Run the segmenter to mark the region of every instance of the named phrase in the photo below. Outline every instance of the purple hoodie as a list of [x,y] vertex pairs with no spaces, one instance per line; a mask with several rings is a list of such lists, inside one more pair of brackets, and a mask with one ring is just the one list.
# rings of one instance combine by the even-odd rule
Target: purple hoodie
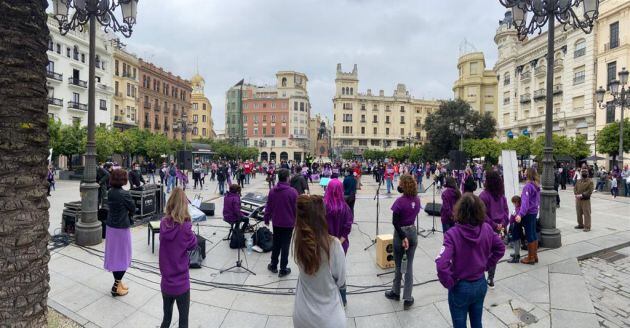
[[224,198],[223,216],[225,221],[229,223],[233,223],[238,221],[243,216],[240,209],[240,196],[238,193],[234,193],[228,192]]
[[454,207],[458,199],[456,190],[446,187],[443,192],[441,196],[442,200],[442,205],[440,213],[441,217],[441,221],[444,225],[448,223],[450,224],[454,223],[453,218],[453,213]]
[[443,246],[435,261],[436,263],[438,277],[441,283],[445,288],[450,289],[456,285],[460,280],[473,281],[477,280],[483,277],[488,268],[495,266],[505,253],[505,247],[499,236],[493,232],[491,225],[484,223],[479,226],[457,224],[444,234],[444,239]]
[[297,205],[297,191],[286,182],[279,182],[269,193],[265,209],[264,220],[266,225],[268,225],[270,221],[273,221],[273,226],[284,228],[293,228],[295,224]]
[[521,196],[521,205],[520,210],[518,213],[522,218],[529,214],[537,214],[539,209],[540,199],[540,187],[531,182],[528,182],[523,189]]
[[344,203],[338,211],[333,212],[327,208],[326,211],[326,215],[328,226],[328,231],[330,235],[339,238],[344,237],[345,241],[341,244],[346,254],[349,246],[348,237],[351,231],[352,226],[353,222],[353,215],[351,210],[349,206]]
[[181,225],[172,221],[171,217],[163,217],[160,223],[159,265],[161,276],[161,291],[168,295],[175,296],[181,295],[190,289],[189,266],[189,259],[188,252],[197,246],[196,236],[192,231],[192,225],[190,221],[186,221]]
[[479,197],[484,203],[486,207],[486,222],[490,224],[495,231],[497,230],[497,226],[500,224],[506,227],[509,219],[509,210],[506,197],[502,195],[496,198],[488,191],[485,190],[481,192]]

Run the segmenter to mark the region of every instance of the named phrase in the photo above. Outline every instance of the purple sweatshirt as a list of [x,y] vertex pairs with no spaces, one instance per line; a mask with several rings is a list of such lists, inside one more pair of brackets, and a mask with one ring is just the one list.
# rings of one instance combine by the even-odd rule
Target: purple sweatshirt
[[181,295],[190,289],[189,268],[189,259],[188,252],[197,246],[196,236],[192,231],[192,225],[190,221],[186,221],[181,225],[172,221],[171,217],[163,217],[160,223],[160,231],[159,238],[160,242],[159,249],[159,265],[161,276],[161,291],[168,295],[175,296]]
[[520,209],[518,213],[522,218],[529,214],[537,214],[539,209],[540,199],[540,187],[531,182],[528,182],[523,189],[521,196],[521,205]]
[[297,205],[297,191],[286,182],[279,182],[269,193],[265,209],[264,220],[266,225],[268,225],[270,221],[273,221],[273,226],[284,228],[293,228],[295,224]]
[[441,222],[444,224],[454,224],[453,217],[453,212],[455,204],[458,200],[458,196],[456,190],[446,187],[443,192],[441,196],[442,200],[442,205],[440,213],[441,215]]
[[243,216],[240,209],[240,196],[238,193],[234,193],[228,192],[224,198],[223,216],[225,222],[232,223],[236,222]]
[[497,230],[497,227],[500,223],[505,228],[507,225],[509,218],[509,210],[506,197],[502,195],[496,198],[488,191],[485,190],[481,192],[479,197],[484,203],[486,207],[486,222],[490,224],[495,231]]
[[353,222],[353,215],[351,210],[349,206],[344,203],[342,209],[334,212],[328,209],[326,211],[326,215],[328,226],[328,230],[329,234],[338,238],[345,237],[345,241],[341,244],[346,254],[349,246],[348,237],[351,231],[352,226]]
[[437,274],[441,283],[445,288],[450,289],[454,287],[460,280],[473,281],[477,280],[483,277],[488,268],[495,266],[505,253],[505,246],[498,235],[494,233],[490,225],[484,223],[479,226],[457,224],[444,234],[444,240],[442,249],[436,259]]

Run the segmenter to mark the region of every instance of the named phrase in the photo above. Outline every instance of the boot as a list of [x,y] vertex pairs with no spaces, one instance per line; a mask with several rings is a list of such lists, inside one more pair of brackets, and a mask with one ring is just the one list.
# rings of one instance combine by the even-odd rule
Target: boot
[[122,282],[122,279],[119,283],[119,284],[121,287],[123,289],[127,291],[129,290],[128,286]]
[[117,279],[111,289],[111,295],[114,297],[120,296],[124,296],[128,294],[128,290],[123,289],[122,286],[121,281]]
[[522,259],[521,262],[523,264],[527,264],[534,265],[535,263],[535,242],[532,242],[528,243],[528,256]]
[[538,253],[538,246],[539,242],[537,239],[534,243],[535,247],[534,248],[534,257],[535,263],[538,263],[539,261],[537,253]]

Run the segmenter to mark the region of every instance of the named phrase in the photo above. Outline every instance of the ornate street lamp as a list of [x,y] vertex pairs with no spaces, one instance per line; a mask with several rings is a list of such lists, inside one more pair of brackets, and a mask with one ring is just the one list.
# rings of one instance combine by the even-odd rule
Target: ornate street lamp
[[449,130],[455,134],[459,134],[460,138],[460,140],[459,151],[463,151],[463,147],[464,135],[473,131],[474,129],[473,125],[470,123],[466,123],[464,118],[460,118],[459,120],[459,124],[452,123],[454,122],[449,123]]
[[[626,88],[628,81],[629,72],[625,67],[618,73],[619,79],[610,81],[608,86],[613,99],[604,104],[604,98],[607,92],[600,86],[596,93],[596,99],[601,108],[608,108],[608,106],[613,106],[613,108],[619,107],[621,112],[620,117],[620,122],[619,147],[617,159],[617,167],[623,170],[623,157],[624,149],[623,151],[624,121],[624,113],[625,107],[630,107],[630,87]],[[618,89],[621,85],[621,90]]]
[[[53,0],[54,16],[58,23],[60,32],[63,36],[71,30],[78,30],[82,32],[87,25],[89,32],[89,63],[87,139],[85,159],[85,167],[82,181],[80,186],[81,200],[81,216],[76,225],[76,244],[84,246],[96,245],[102,242],[102,232],[101,223],[97,220],[98,204],[98,190],[99,186],[96,182],[96,154],[95,131],[95,77],[96,35],[97,23],[104,28],[105,32],[110,30],[122,33],[126,38],[132,34],[132,27],[136,22],[136,13],[138,0]],[[122,23],[116,17],[115,12],[118,6],[122,7]]]
[[556,21],[566,29],[570,27],[581,29],[585,33],[590,33],[599,14],[599,0],[498,0],[502,5],[512,11],[514,24],[519,40],[524,40],[530,34],[542,32],[543,27],[547,26],[547,70],[545,124],[545,144],[543,152],[543,169],[542,176],[541,209],[540,217],[542,228],[541,244],[549,248],[557,248],[561,246],[561,233],[556,227],[556,205],[555,200],[557,193],[554,189],[554,164],[552,138],[553,126],[553,105],[554,57],[555,25]]

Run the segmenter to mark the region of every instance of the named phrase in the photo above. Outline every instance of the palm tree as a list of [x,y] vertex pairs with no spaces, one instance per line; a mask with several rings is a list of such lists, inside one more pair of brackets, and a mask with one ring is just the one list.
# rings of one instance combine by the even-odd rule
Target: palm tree
[[49,222],[48,212],[49,204],[46,198],[46,179],[49,136],[47,132],[48,117],[47,112],[46,65],[48,61],[46,51],[49,38],[49,31],[46,24],[47,0],[0,0],[0,39],[0,155],[0,320],[2,326],[17,327],[46,327],[47,297],[49,289],[48,263],[50,258],[47,246],[49,238],[48,228]]

